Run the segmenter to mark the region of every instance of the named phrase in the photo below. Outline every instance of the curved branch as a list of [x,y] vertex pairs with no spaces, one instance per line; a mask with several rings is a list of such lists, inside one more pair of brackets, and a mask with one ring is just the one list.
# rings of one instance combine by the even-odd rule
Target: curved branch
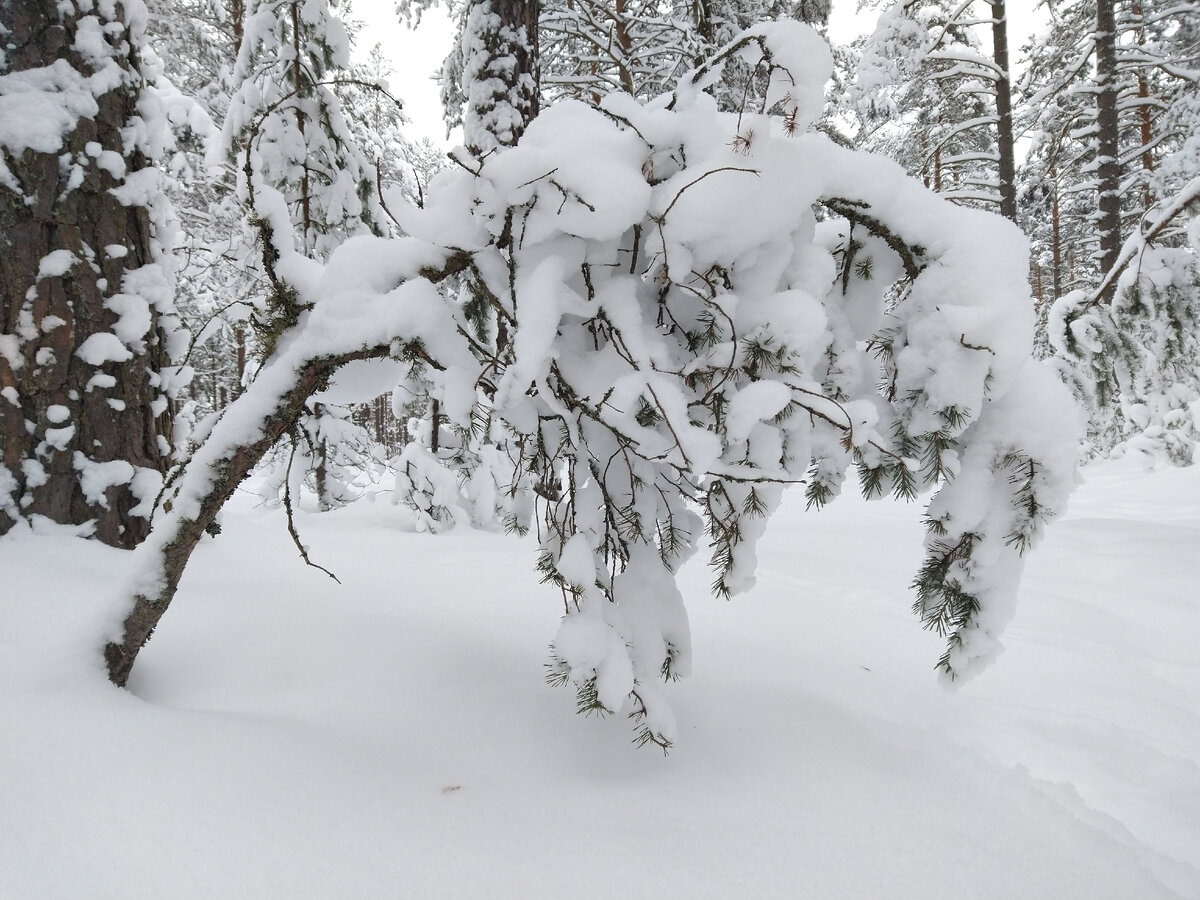
[[[174,598],[186,566],[198,542],[232,494],[275,443],[295,426],[309,398],[324,387],[337,370],[351,361],[389,357],[392,341],[328,355],[303,356],[297,352],[295,359],[276,356],[269,362],[276,377],[267,377],[267,370],[228,406],[202,448],[186,463],[175,496],[163,505],[168,517],[135,552],[136,581],[128,588],[133,605],[123,623],[120,637],[105,645],[104,654],[110,681],[124,687],[138,654]],[[467,266],[463,253],[450,253],[439,269],[423,268],[420,275],[436,282]]]
[[821,201],[834,214],[845,218],[853,224],[860,224],[873,234],[883,240],[900,258],[904,266],[907,277],[914,280],[925,267],[918,250],[896,234],[881,220],[868,213],[870,206],[864,202],[835,197],[825,198]]

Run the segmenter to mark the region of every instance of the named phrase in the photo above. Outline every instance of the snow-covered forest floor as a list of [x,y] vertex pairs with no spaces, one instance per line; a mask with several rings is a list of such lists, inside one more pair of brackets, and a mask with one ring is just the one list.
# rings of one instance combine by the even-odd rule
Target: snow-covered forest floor
[[97,645],[114,613],[104,599],[122,572],[125,554],[62,534],[13,533],[0,540],[0,890],[4,899],[545,897],[1110,898],[1200,897],[1200,467],[1146,472],[1127,460],[1090,466],[1069,510],[1028,561],[1021,603],[997,665],[957,691],[943,690],[932,671],[942,643],[919,628],[906,587],[921,560],[919,507],[847,498],[810,515],[796,491],[772,524],[761,552],[758,587],[729,603],[708,597],[709,573],[698,558],[685,571],[696,654],[696,674],[671,688],[681,739],[669,756],[632,746],[630,722],[575,717],[573,692],[541,682],[559,601],[533,574],[534,542],[462,529],[438,536],[416,534],[389,496],[298,521],[315,560],[338,574],[341,586],[299,562],[278,513],[241,496],[224,518],[224,534],[201,545],[175,603],[140,660],[127,693],[107,684]]

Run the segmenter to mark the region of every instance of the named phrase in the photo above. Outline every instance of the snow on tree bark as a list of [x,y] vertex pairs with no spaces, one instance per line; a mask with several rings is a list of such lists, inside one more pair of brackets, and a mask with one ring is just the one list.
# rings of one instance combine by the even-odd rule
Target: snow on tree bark
[[171,448],[169,398],[182,379],[171,363],[174,323],[170,265],[161,242],[172,232],[151,155],[161,153],[168,141],[163,106],[149,86],[141,50],[146,10],[138,0],[119,5],[25,0],[0,4],[0,29],[6,46],[0,61],[0,367],[0,534],[22,519],[40,516],[85,527],[104,543],[130,548],[147,536],[149,516]]
[[463,123],[466,146],[475,154],[484,153],[498,146],[513,146],[539,109],[538,58],[538,15],[540,4],[534,0],[475,0],[471,3],[460,40],[463,63],[463,86],[466,96],[466,106]]

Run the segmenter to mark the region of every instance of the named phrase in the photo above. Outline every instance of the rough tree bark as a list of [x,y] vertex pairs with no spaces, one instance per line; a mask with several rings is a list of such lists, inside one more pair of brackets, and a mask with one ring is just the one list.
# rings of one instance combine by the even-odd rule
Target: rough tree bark
[[[123,7],[102,4],[86,16],[75,3],[50,0],[3,0],[0,4],[0,34],[5,35],[0,77],[41,77],[35,70],[64,65],[82,81],[105,69],[92,85],[103,82],[117,66],[122,77],[98,96],[69,83],[47,93],[49,103],[94,102],[94,110],[71,110],[79,117],[59,135],[24,146],[0,143],[4,173],[0,190],[0,535],[24,517],[43,516],[63,524],[95,523],[94,536],[109,545],[130,548],[147,536],[147,518],[130,513],[139,502],[127,477],[101,491],[95,484],[85,492],[81,470],[91,464],[110,464],[100,480],[121,480],[121,472],[164,469],[166,416],[157,373],[165,363],[164,340],[154,302],[147,305],[150,319],[140,341],[113,334],[130,290],[125,278],[152,261],[152,228],[147,208],[112,193],[151,165],[139,151],[127,147],[123,133],[137,114],[142,82],[136,37],[123,20]],[[124,346],[129,358],[92,364],[77,352],[93,335],[115,347]],[[75,38],[86,19],[89,36],[103,33],[110,57],[81,52]],[[51,121],[52,107],[39,112]]]

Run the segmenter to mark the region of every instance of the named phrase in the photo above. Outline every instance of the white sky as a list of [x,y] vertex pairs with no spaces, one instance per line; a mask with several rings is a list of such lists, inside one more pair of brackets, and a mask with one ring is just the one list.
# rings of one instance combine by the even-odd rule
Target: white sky
[[438,143],[446,142],[446,137],[437,85],[432,79],[433,74],[438,70],[450,47],[452,28],[443,6],[438,6],[426,12],[419,27],[411,30],[400,24],[396,15],[394,0],[355,0],[352,7],[354,16],[366,22],[366,27],[359,37],[359,52],[365,55],[375,43],[381,43],[385,52],[391,59],[395,71],[390,80],[391,91],[403,100],[406,113],[411,121],[410,134],[417,137],[426,136]]

